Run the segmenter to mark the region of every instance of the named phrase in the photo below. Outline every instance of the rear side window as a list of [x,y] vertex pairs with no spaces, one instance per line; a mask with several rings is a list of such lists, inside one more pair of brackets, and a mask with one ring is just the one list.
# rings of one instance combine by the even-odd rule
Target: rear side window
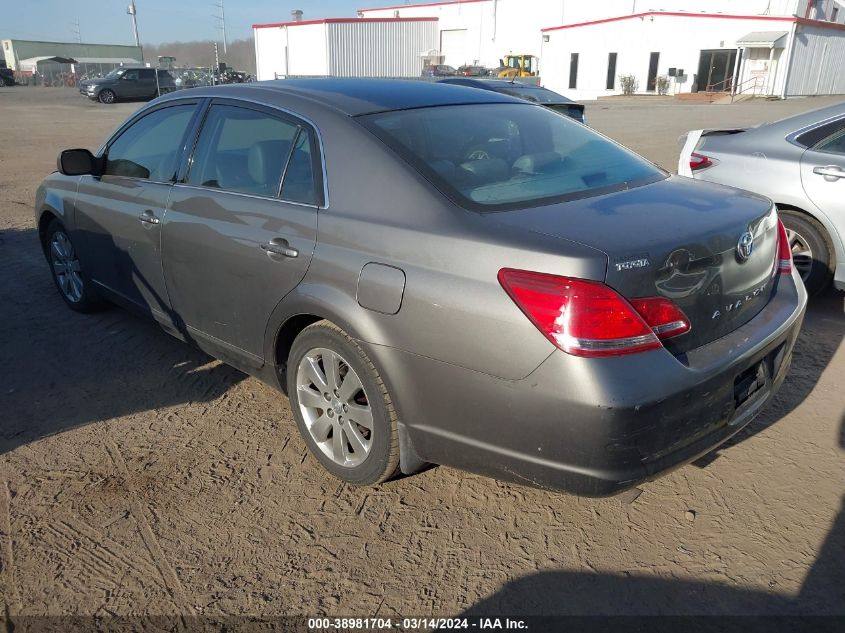
[[360,121],[448,196],[466,208],[481,210],[502,210],[538,205],[615,191],[665,178],[665,173],[635,154],[564,116],[539,106],[515,104],[473,104],[396,111],[359,117]]
[[843,118],[817,127],[802,134],[795,138],[795,141],[804,147],[820,149],[815,146],[845,129],[845,118]]
[[843,129],[822,141],[814,148],[815,150],[845,155],[845,129]]
[[152,69],[140,69],[140,79],[146,80],[151,79],[155,79],[155,71]]
[[312,139],[307,130],[301,129],[286,169],[284,173],[284,178],[281,191],[281,199],[288,201],[317,205],[319,203],[314,172],[314,158],[312,154]]
[[291,153],[291,147],[301,128],[296,124],[260,111],[230,105],[215,105],[210,108],[196,147],[187,182],[194,185],[271,197],[278,196],[284,168]]
[[104,175],[130,177],[162,182],[167,182],[173,179],[180,148],[196,106],[185,104],[159,109],[138,120],[125,130],[108,146]]

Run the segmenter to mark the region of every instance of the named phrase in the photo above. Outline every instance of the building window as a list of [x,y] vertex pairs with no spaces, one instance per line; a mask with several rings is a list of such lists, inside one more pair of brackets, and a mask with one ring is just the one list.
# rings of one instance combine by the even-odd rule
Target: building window
[[606,89],[611,90],[615,89],[617,54],[616,52],[612,52],[608,54],[608,62],[606,84]]
[[838,15],[839,11],[839,7],[838,6],[834,6],[831,13],[830,21],[833,22],[837,22]]
[[579,53],[572,53],[570,63],[569,88],[574,90],[577,86],[577,79],[578,69]]

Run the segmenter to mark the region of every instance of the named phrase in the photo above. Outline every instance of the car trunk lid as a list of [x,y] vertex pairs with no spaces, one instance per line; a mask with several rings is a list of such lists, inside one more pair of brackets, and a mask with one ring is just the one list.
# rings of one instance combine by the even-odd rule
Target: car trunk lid
[[[771,296],[777,241],[777,218],[768,199],[734,189],[677,177],[622,192],[528,209],[490,214],[490,219],[517,227],[580,242],[602,251],[609,257],[605,283],[627,298],[661,296],[671,300],[686,314],[692,326],[688,333],[665,341],[666,347],[675,353],[681,353],[720,338],[746,323],[762,310]],[[544,271],[565,275],[566,271]]]

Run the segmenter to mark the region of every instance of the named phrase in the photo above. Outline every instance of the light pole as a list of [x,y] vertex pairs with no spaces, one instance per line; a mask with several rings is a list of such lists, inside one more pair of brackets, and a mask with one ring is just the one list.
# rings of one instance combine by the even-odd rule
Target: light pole
[[137,13],[135,5],[134,0],[130,0],[130,2],[127,8],[127,12],[131,17],[132,21],[135,44],[136,46],[140,47],[140,43],[137,23],[137,19],[136,15]]

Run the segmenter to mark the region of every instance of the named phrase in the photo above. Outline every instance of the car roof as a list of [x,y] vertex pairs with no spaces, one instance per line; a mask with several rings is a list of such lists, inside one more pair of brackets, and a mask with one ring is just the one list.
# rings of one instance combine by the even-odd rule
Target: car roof
[[761,125],[758,130],[766,130],[780,134],[794,132],[823,121],[845,115],[845,100],[840,103],[816,109],[769,123]]
[[438,106],[491,103],[526,103],[522,100],[495,92],[483,92],[469,87],[412,79],[323,78],[285,79],[192,89],[191,93],[198,96],[239,97],[255,100],[258,92],[265,103],[283,106],[286,95],[294,96],[324,105],[351,116],[380,112]]

